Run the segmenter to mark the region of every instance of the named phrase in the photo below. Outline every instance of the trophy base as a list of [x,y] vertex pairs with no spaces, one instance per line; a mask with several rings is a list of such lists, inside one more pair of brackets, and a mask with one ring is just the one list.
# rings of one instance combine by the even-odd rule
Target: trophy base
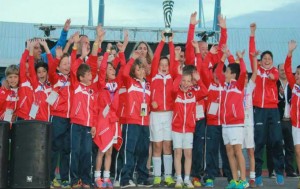
[[167,37],[171,37],[173,35],[172,32],[171,28],[166,28],[165,31],[164,36]]

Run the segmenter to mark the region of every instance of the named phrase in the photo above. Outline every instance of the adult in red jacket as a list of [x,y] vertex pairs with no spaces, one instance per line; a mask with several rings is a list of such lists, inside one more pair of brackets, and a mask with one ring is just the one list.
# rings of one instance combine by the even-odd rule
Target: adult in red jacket
[[[280,185],[284,185],[284,179],[283,175],[284,167],[284,156],[283,152],[282,131],[280,124],[280,117],[278,109],[278,102],[277,81],[279,77],[277,68],[273,66],[273,55],[270,51],[266,51],[261,54],[261,64],[258,68],[256,82],[256,87],[253,93],[254,119],[254,130],[255,152],[255,161],[256,183],[257,186],[262,186],[263,184],[261,174],[262,174],[263,154],[264,147],[267,141],[271,144],[274,166],[276,174],[276,183]],[[256,52],[255,42],[255,38],[256,24],[251,29],[250,39],[249,43],[249,53],[251,65],[253,68],[253,60],[251,54]]]
[[[296,157],[298,168],[300,171],[300,118],[300,66],[297,66],[295,77],[292,72],[292,54],[293,52],[296,48],[296,42],[294,41],[290,41],[289,44],[289,48],[288,55],[287,55],[284,67],[287,78],[289,85],[292,90],[291,107],[290,113],[292,122],[292,129],[293,139],[295,147]],[[300,181],[298,181],[298,189],[300,185]]]
[[128,181],[132,179],[132,174],[134,170],[135,166],[135,159],[137,160],[136,167],[139,176],[137,182],[138,187],[153,186],[148,182],[149,173],[147,168],[147,164],[149,147],[149,121],[150,87],[149,83],[145,79],[146,74],[142,67],[140,60],[137,58],[141,55],[139,51],[135,51],[132,57],[127,64],[124,69],[123,76],[127,91],[126,112],[126,118],[128,125],[125,132],[123,129],[123,134],[125,134],[123,147],[124,146],[125,159],[123,168],[121,172],[121,187],[127,187],[132,185]]

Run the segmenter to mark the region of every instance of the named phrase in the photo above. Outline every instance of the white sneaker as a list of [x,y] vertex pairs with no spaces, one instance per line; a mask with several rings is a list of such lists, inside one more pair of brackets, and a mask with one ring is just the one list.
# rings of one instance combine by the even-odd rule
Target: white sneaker
[[187,188],[193,189],[194,187],[194,186],[190,180],[186,181],[184,181],[184,187]]
[[113,187],[120,187],[120,182],[116,180],[115,182],[114,180]]
[[133,186],[133,185],[136,186],[136,184],[132,181],[134,180],[129,180],[129,184]]

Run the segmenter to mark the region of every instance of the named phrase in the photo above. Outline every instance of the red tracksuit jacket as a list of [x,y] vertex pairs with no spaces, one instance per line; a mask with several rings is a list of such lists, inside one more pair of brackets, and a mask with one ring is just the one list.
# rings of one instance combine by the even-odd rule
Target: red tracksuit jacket
[[[52,89],[51,86],[51,85],[47,80],[45,83],[41,83],[38,79],[36,75],[36,72],[34,68],[33,68],[29,70],[29,72],[32,77],[31,78],[31,84],[33,87],[34,95],[34,99],[33,103],[34,103],[39,106],[39,108],[35,118],[35,120],[45,121],[49,121],[50,115],[50,106],[46,101]],[[29,59],[29,64],[34,64],[34,60],[33,56],[30,56]],[[50,56],[52,57],[51,53]]]
[[[30,112],[33,101],[33,88],[29,79],[26,74],[26,61],[28,57],[29,53],[30,52],[26,49],[23,54],[20,63],[20,75],[19,79],[18,100],[17,106],[16,113],[17,116],[24,119],[25,120],[30,120],[29,112]],[[33,63],[29,63],[29,70],[34,69],[34,67]],[[36,75],[32,76],[32,75],[29,77],[36,77]],[[33,59],[33,57],[30,58]]]
[[[277,85],[276,83],[279,77],[279,75],[278,71],[276,67],[272,67],[272,68],[268,70],[263,68],[262,66],[258,66],[257,77],[255,82],[256,86],[253,93],[253,106],[254,106],[262,108],[277,108],[278,106],[278,98]],[[253,67],[253,62],[252,57],[250,54],[251,53],[256,51],[255,42],[255,41],[254,37],[250,37],[249,47],[249,55],[251,64],[251,67]],[[273,80],[269,79],[268,75],[272,73],[274,75],[275,79]]]
[[[147,80],[141,81],[146,83],[144,88],[143,86],[140,80],[133,78],[130,77],[129,72],[130,74],[130,69],[133,64],[135,60],[131,58],[125,67],[124,70],[123,74],[124,78],[124,82],[126,86],[127,92],[127,99],[125,103],[126,113],[126,120],[128,124],[136,124],[144,126],[149,126],[150,98],[150,83],[146,81]],[[147,115],[145,116],[141,116],[141,107],[142,103],[148,104],[147,105]]]
[[[232,80],[224,85],[224,90],[222,94],[221,111],[221,115],[222,125],[225,126],[244,126],[244,109],[243,105],[244,93],[244,89],[246,74],[246,69],[245,64],[243,59],[240,59],[240,75],[237,81],[236,80]],[[223,74],[222,75],[222,70],[224,63],[225,62],[221,62],[218,66],[217,71],[218,77],[220,81],[220,83],[225,83],[225,78]]]
[[172,111],[173,109],[173,99],[171,98],[173,89],[173,80],[174,76],[172,72],[174,70],[172,70],[174,63],[175,57],[175,51],[173,42],[169,42],[170,59],[169,62],[170,62],[169,69],[169,74],[165,75],[158,73],[158,70],[161,52],[164,46],[165,42],[161,41],[158,45],[155,51],[151,66],[151,74],[152,78],[151,83],[151,102],[155,101],[158,106],[155,110],[151,105],[151,111]]
[[[72,98],[72,105],[70,114],[71,122],[72,123],[78,124],[84,126],[92,127],[96,127],[97,113],[97,108],[98,88],[97,83],[93,83],[89,86],[87,86],[77,80],[76,73],[78,68],[83,61],[80,57],[74,62],[72,62],[71,71],[71,87],[73,90],[71,100]],[[97,65],[97,60],[95,61],[91,61],[91,64]],[[76,50],[72,50],[72,54],[76,54]]]
[[173,94],[175,100],[174,105],[173,116],[172,127],[172,131],[182,133],[192,133],[195,131],[196,117],[196,102],[206,97],[207,95],[207,89],[204,85],[200,79],[198,82],[198,87],[191,87],[187,92],[183,92],[179,87],[180,82],[181,80],[181,76],[179,76],[175,79],[174,83],[174,87]]
[[300,87],[296,82],[295,78],[292,72],[291,59],[293,58],[287,56],[286,59],[284,67],[288,82],[292,90],[291,107],[290,114],[291,116],[292,126],[299,128],[300,128]]

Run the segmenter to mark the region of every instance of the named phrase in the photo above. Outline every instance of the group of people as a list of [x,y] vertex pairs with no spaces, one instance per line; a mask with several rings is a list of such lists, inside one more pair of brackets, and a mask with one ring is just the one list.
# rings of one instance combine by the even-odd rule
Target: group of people
[[[93,182],[97,188],[159,187],[163,185],[178,188],[210,187],[214,187],[214,181],[219,172],[218,160],[220,151],[223,164],[223,173],[228,179],[228,189],[263,186],[262,174],[263,152],[266,143],[270,149],[276,175],[276,182],[280,185],[284,185],[284,170],[285,166],[283,149],[282,122],[290,125],[298,166],[300,166],[300,75],[300,65],[293,76],[292,67],[292,54],[296,47],[296,41],[290,41],[288,45],[288,53],[284,64],[280,66],[280,74],[273,64],[273,54],[269,51],[260,52],[256,50],[255,39],[256,24],[250,24],[249,57],[253,74],[248,77],[244,59],[245,51],[236,53],[234,58],[227,46],[226,20],[220,15],[218,19],[221,30],[219,44],[209,47],[205,41],[194,40],[195,26],[199,23],[196,12],[191,15],[185,50],[174,46],[173,35],[167,37],[162,31],[161,39],[153,54],[148,44],[144,41],[137,43],[127,61],[124,52],[129,41],[128,33],[124,31],[124,41],[116,44],[115,48],[109,43],[104,50],[102,44],[105,39],[105,32],[99,25],[96,29],[95,40],[91,48],[88,36],[75,33],[67,40],[67,36],[71,21],[67,20],[56,46],[50,50],[44,39],[35,38],[28,40],[19,65],[9,65],[5,71],[5,79],[0,90],[0,120],[12,122],[22,120],[31,120],[48,121],[52,123],[51,176],[51,188],[59,187],[66,188],[90,188]],[[113,184],[110,175],[113,148],[117,149],[115,178]],[[250,175],[247,181],[245,159],[242,151],[243,147],[247,149],[250,165]],[[149,182],[149,165],[152,159],[154,182]],[[278,93],[285,106],[283,113],[278,111]],[[170,55],[161,57],[162,50],[167,42]],[[93,142],[99,148],[95,159],[92,163]],[[55,177],[55,170],[59,159],[60,183]],[[96,166],[91,179],[91,167],[93,162]],[[279,80],[279,74],[286,75],[286,79]],[[133,177],[133,172],[137,173],[136,184]],[[41,46],[46,51],[42,55]],[[176,169],[173,176],[173,164]]]

